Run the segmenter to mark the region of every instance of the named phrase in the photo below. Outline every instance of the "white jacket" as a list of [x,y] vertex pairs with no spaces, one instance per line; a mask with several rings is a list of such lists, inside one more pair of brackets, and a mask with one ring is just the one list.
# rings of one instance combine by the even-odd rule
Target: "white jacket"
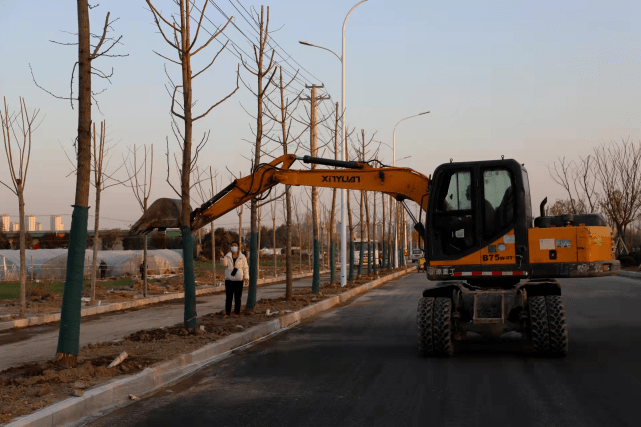
[[[234,264],[234,261],[231,252],[228,252],[221,260],[221,265],[225,267],[225,280],[238,281],[249,280],[249,269],[246,257],[240,252]],[[233,277],[232,272],[234,268],[239,269]]]

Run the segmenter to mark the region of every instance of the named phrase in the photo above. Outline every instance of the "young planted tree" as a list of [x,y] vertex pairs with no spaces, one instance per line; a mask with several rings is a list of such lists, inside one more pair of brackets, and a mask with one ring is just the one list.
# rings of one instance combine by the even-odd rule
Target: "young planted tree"
[[[300,138],[300,135],[294,138],[291,137],[291,129],[293,122],[293,112],[298,104],[299,97],[295,95],[291,101],[285,97],[285,92],[295,79],[296,75],[287,83],[284,83],[282,72],[282,67],[279,67],[279,81],[277,87],[279,103],[275,103],[268,97],[269,102],[266,106],[267,113],[273,121],[280,125],[281,134],[275,140],[282,145],[284,155],[289,154],[289,145]],[[291,301],[293,293],[292,248],[292,207],[291,186],[286,186],[285,193],[285,214],[286,236],[286,259],[285,263],[286,285],[286,301]],[[274,105],[278,113],[274,114],[269,107],[269,103]]]
[[[81,315],[81,303],[88,217],[91,173],[91,113],[92,100],[97,103],[92,87],[92,75],[109,80],[114,73],[106,74],[93,65],[93,61],[101,57],[115,57],[128,55],[117,55],[109,53],[113,47],[120,43],[122,36],[116,39],[108,36],[115,20],[110,21],[110,13],[107,13],[101,36],[90,32],[89,5],[88,0],[77,0],[78,26],[78,43],[54,43],[78,46],[78,60],[73,66],[71,82],[71,93],[69,97],[57,96],[43,88],[46,92],[59,99],[69,100],[73,109],[73,101],[78,101],[78,133],[76,141],[77,155],[76,188],[70,232],[65,283],[64,288],[56,358],[62,366],[72,367],[76,365],[79,346]],[[73,79],[77,67],[78,73],[78,95],[74,98],[73,89]],[[92,38],[98,40],[94,46],[91,42]],[[39,87],[34,76],[34,83]]]
[[[147,211],[153,180],[153,143],[149,149],[144,144],[142,148],[142,158],[140,164],[138,161],[138,150],[136,146],[130,151],[131,159],[128,165],[126,163],[126,169],[131,189],[144,215]],[[143,295],[147,297],[147,278],[148,260],[147,235],[143,235],[143,268],[142,272],[143,288]]]
[[24,194],[30,159],[32,143],[32,133],[36,130],[37,126],[35,122],[39,114],[39,110],[28,111],[24,98],[20,97],[19,101],[20,107],[17,113],[10,112],[5,97],[4,101],[4,112],[0,109],[0,123],[2,130],[3,142],[10,178],[9,184],[1,180],[0,183],[18,197],[19,217],[20,281],[20,317],[24,318],[26,314],[26,251],[25,207]]
[[[256,78],[256,90],[243,82],[256,98],[257,106],[254,152],[253,166],[257,168],[260,163],[262,148],[262,139],[264,135],[263,123],[264,115],[265,96],[276,72],[275,68],[277,64],[274,60],[275,49],[268,51],[269,27],[269,6],[266,16],[263,5],[259,16],[254,17],[259,28],[258,39],[253,45],[254,55],[254,61],[252,65],[246,62],[241,53],[239,53],[243,67]],[[255,308],[258,274],[258,237],[259,231],[258,204],[255,198],[250,202],[250,234],[249,285],[246,308],[251,309]]]
[[96,126],[93,122],[92,145],[92,166],[94,178],[92,183],[95,189],[95,214],[93,244],[93,249],[92,270],[90,292],[90,305],[95,305],[95,291],[97,267],[97,258],[100,238],[99,233],[100,205],[102,192],[108,188],[123,183],[112,177],[125,163],[125,161],[119,166],[112,171],[107,171],[109,163],[108,155],[110,150],[114,147],[106,145],[106,122],[102,121],[100,125],[100,133],[96,133]]
[[[190,179],[192,168],[196,165],[199,153],[207,142],[209,134],[206,132],[199,144],[192,151],[193,127],[194,122],[207,116],[213,109],[232,96],[238,89],[239,72],[237,73],[236,88],[225,97],[198,116],[194,116],[192,109],[194,105],[192,84],[195,78],[211,67],[220,53],[227,47],[226,42],[208,65],[196,73],[192,71],[192,58],[202,51],[219,35],[224,31],[234,17],[232,17],[200,46],[196,47],[206,9],[209,2],[205,1],[198,19],[192,16],[192,0],[174,0],[179,9],[179,13],[172,13],[169,21],[154,7],[150,0],[146,0],[150,8],[156,25],[164,39],[175,52],[177,56],[177,61],[159,54],[158,55],[181,67],[181,85],[173,85],[171,109],[172,119],[172,127],[182,152],[182,160],[179,167],[180,178],[180,192],[177,192],[181,199],[181,230],[183,250],[185,304],[184,325],[187,329],[197,328],[197,322],[194,267],[193,258],[193,239],[190,227],[190,191],[192,186]],[[178,102],[182,115],[174,109],[178,89],[182,95],[182,105]],[[175,121],[175,117],[183,121],[182,133]],[[192,39],[192,20],[197,23],[195,34]],[[174,36],[168,38],[164,29],[168,29]]]

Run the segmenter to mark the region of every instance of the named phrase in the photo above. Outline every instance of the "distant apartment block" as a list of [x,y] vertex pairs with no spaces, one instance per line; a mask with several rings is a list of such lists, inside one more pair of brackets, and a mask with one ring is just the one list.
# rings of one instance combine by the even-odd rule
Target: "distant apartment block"
[[19,222],[12,222],[11,225],[11,231],[14,232],[19,232],[20,230],[20,226]]
[[10,216],[6,214],[2,214],[1,216],[0,214],[0,231],[5,232],[11,231],[10,230]]
[[31,232],[36,231],[36,219],[34,215],[27,215],[26,218],[26,231]]
[[51,221],[51,231],[55,232],[58,231],[63,231],[64,229],[64,224],[62,223],[61,216],[57,215],[53,216],[52,215],[50,219]]
[[35,227],[35,231],[42,231],[42,223],[40,222],[36,222]]

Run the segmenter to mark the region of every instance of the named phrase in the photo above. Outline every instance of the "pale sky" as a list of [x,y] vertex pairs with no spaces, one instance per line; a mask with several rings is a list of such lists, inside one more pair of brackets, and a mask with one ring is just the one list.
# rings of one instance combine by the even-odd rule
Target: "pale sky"
[[[370,0],[354,10],[346,25],[347,123],[391,145],[394,125],[402,118],[430,109],[431,114],[405,121],[397,130],[397,158],[413,156],[399,163],[429,175],[441,162],[514,158],[529,170],[534,209],[545,195],[552,201],[565,195],[548,175],[547,166],[558,157],[576,158],[589,153],[595,145],[629,137],[636,141],[641,137],[641,54],[641,27],[635,22],[641,14],[641,1],[489,1],[429,2],[414,0]],[[62,214],[67,229],[76,185],[61,145],[70,152],[77,125],[77,110],[72,110],[68,102],[55,99],[34,86],[29,69],[30,63],[40,84],[56,94],[68,95],[70,74],[77,55],[76,47],[53,44],[49,40],[74,43],[74,36],[60,31],[77,31],[76,1],[35,1],[0,0],[0,93],[14,109],[23,95],[29,108],[40,108],[44,120],[34,136],[32,162],[26,189],[26,214],[36,214],[47,230],[50,214]],[[163,86],[167,81],[163,67],[167,61],[153,54],[152,49],[172,58],[176,57],[157,31],[144,1],[115,0],[102,3],[91,12],[93,30],[98,32],[107,11],[121,19],[112,26],[124,43],[112,52],[130,55],[124,58],[101,58],[94,65],[108,72],[114,67],[112,85],[94,78],[95,90],[108,89],[98,98],[103,116],[94,108],[93,121],[107,120],[110,139],[118,144],[115,152],[124,152],[129,145],[155,144],[155,180],[151,199],[174,196],[166,182],[165,138],[169,136],[170,149],[175,149],[168,112],[170,101]],[[297,92],[306,83],[323,83],[332,99],[320,108],[324,115],[341,96],[341,69],[339,60],[329,52],[298,44],[301,39],[332,49],[340,56],[342,22],[355,1],[274,0],[269,4],[277,49],[289,62],[283,66],[290,71],[301,67],[302,79],[292,86]],[[218,170],[225,186],[230,180],[226,167],[246,175],[250,165],[248,161],[252,121],[241,105],[254,112],[256,103],[242,85],[237,94],[196,125],[196,136],[210,129],[212,138],[200,158],[200,165]],[[197,113],[223,97],[234,87],[238,58],[226,50],[194,86]],[[129,189],[114,187],[104,193],[100,221],[107,227],[128,227],[141,213]],[[248,36],[253,31],[238,10],[261,5],[247,1],[219,0],[215,3]],[[0,186],[0,213],[18,214],[17,198]],[[250,52],[246,37],[231,25],[224,34],[245,51]],[[197,57],[195,68],[210,61],[220,47],[215,41]],[[217,26],[226,20],[211,3],[206,15]],[[170,0],[155,0],[157,7],[165,12],[175,10]],[[380,158],[391,164],[391,150],[383,145]],[[231,213],[217,223],[230,226],[238,221]],[[9,179],[5,160],[0,161],[0,180]],[[179,78],[177,66],[166,64],[172,78]],[[213,30],[213,25],[205,20],[205,29]]]

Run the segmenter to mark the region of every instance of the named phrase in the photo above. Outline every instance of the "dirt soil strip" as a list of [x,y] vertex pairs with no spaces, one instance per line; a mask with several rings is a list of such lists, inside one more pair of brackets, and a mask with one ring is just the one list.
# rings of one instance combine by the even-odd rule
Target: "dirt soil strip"
[[255,341],[296,325],[302,320],[327,310],[356,296],[415,270],[411,268],[406,271],[396,272],[356,287],[291,313],[280,316],[273,320],[263,322],[242,332],[232,334],[187,354],[183,354],[173,359],[148,367],[134,375],[115,379],[96,388],[84,391],[80,397],[69,398],[17,419],[7,425],[7,427],[51,427],[77,423],[97,412],[108,412],[114,408],[132,402],[130,395],[142,397],[171,384],[209,364],[225,358],[229,353]]
[[[120,303],[113,303],[81,309],[81,317],[96,315],[116,311],[120,311],[173,300],[184,299],[184,292],[144,298]],[[18,319],[6,322],[0,322],[0,331],[16,328],[20,328],[55,322],[60,321],[60,312],[39,316],[23,319]],[[220,292],[224,289],[224,285],[201,288],[195,291],[197,296]],[[285,276],[268,279],[261,279],[257,282],[259,286],[285,281]],[[312,273],[293,275],[293,280],[304,278],[311,277]],[[326,274],[330,270],[320,271],[320,274]]]

